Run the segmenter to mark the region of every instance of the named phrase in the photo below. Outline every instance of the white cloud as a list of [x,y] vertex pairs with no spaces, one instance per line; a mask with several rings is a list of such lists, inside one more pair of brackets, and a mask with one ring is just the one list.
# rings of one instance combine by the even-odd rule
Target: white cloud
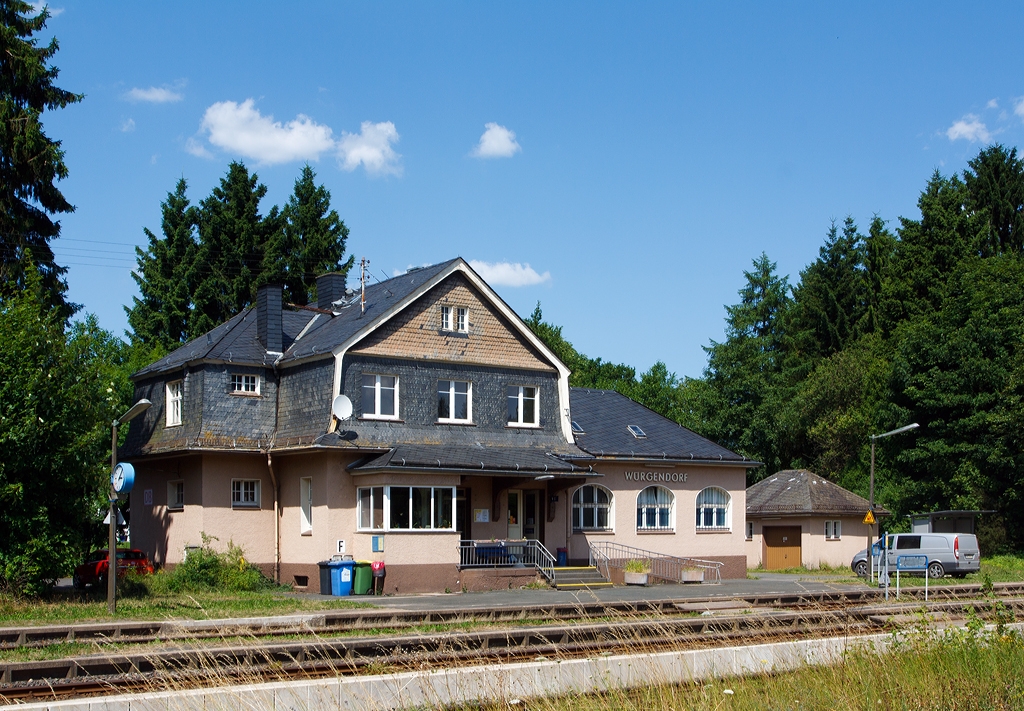
[[511,157],[522,150],[520,145],[515,141],[516,133],[505,127],[493,122],[485,123],[485,131],[481,136],[478,144],[474,149],[471,155],[480,158],[494,158]]
[[995,99],[992,99],[986,104],[986,108],[990,109],[994,109],[998,108],[998,100],[994,98]]
[[972,142],[988,142],[992,137],[985,124],[981,122],[978,116],[973,114],[968,114],[961,119],[955,122],[946,132],[947,137],[952,141],[963,139]]
[[131,118],[129,118],[123,122],[120,129],[123,132],[131,132],[135,130],[135,121]]
[[546,271],[542,274],[538,274],[529,264],[502,262],[492,263],[473,260],[469,262],[470,266],[487,282],[493,286],[505,286],[514,287],[531,286],[549,281],[551,277],[550,272]]
[[1024,97],[1023,97],[1015,101],[1014,108],[1014,114],[1024,119]]
[[185,141],[185,150],[192,155],[203,158],[211,159],[213,156],[201,143],[194,138],[190,137]]
[[268,164],[282,163],[299,160],[317,160],[320,154],[333,148],[332,130],[326,125],[318,124],[308,117],[301,114],[285,124],[274,121],[272,116],[264,116],[255,108],[253,99],[248,99],[240,104],[232,101],[217,102],[206,110],[201,125],[201,131],[207,132],[210,143],[222,149]]
[[397,143],[400,137],[393,123],[389,121],[377,123],[363,121],[360,134],[343,133],[341,140],[337,142],[338,153],[343,169],[353,172],[361,163],[369,174],[391,174],[402,175],[401,155],[395,152],[391,144]]
[[135,102],[160,103],[170,103],[180,101],[184,98],[184,95],[174,90],[164,87],[150,87],[145,89],[139,88],[133,88],[124,95],[127,100]]

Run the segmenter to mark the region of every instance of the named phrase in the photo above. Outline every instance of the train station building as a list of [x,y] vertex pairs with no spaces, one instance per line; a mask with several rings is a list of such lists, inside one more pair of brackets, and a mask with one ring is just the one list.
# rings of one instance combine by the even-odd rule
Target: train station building
[[[262,286],[255,305],[134,375],[135,395],[155,405],[132,422],[121,457],[135,465],[137,477],[130,504],[132,542],[161,566],[174,566],[205,535],[241,546],[249,559],[278,581],[315,592],[319,589],[318,562],[337,554],[385,562],[388,594],[507,587],[536,574],[537,555],[584,565],[596,555],[641,556],[645,553],[717,562],[723,578],[743,578],[747,569],[745,473],[758,465],[611,391],[569,388],[569,370],[463,259],[458,258],[353,290],[338,273],[318,278],[318,305],[299,307],[283,304],[280,287]],[[503,549],[534,551],[534,557],[494,556]]]

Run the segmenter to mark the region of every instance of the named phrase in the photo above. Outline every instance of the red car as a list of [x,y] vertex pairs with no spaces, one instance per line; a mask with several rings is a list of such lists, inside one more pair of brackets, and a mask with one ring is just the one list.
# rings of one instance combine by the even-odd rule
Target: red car
[[[76,567],[73,576],[73,587],[77,590],[81,590],[90,585],[106,585],[108,566],[108,551],[104,549],[91,552],[84,563]],[[141,574],[152,574],[154,570],[146,555],[143,551],[135,549],[117,549],[117,563],[118,576],[122,577],[130,568]]]

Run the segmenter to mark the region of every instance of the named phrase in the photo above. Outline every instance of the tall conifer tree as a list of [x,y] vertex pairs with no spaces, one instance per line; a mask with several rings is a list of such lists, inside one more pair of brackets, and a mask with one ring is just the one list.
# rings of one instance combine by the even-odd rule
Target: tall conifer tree
[[49,15],[45,8],[36,16],[31,5],[20,0],[0,0],[0,299],[26,288],[26,265],[32,263],[39,274],[46,304],[57,311],[65,322],[79,307],[66,301],[65,268],[56,264],[49,241],[59,237],[60,225],[52,216],[72,212],[74,208],[54,184],[68,175],[60,142],[52,140],[43,132],[42,113],[81,101],[83,96],[55,87],[59,69],[48,64],[58,50],[58,41],[54,38],[44,47],[39,47],[33,35],[43,30]]

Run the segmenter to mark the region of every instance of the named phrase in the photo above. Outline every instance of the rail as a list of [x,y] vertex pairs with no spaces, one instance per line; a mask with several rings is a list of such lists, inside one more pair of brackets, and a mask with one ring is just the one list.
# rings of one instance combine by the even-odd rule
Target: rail
[[715,584],[721,583],[721,562],[688,557],[671,556],[614,542],[599,541],[590,544],[590,564],[596,566],[608,578],[611,568],[623,569],[628,561],[635,560],[643,561],[650,567],[649,576],[674,582],[701,582]]
[[536,569],[550,581],[554,579],[556,559],[539,541],[531,539],[511,540],[462,540],[459,545],[460,561],[460,568],[489,567],[522,568],[531,567]]

